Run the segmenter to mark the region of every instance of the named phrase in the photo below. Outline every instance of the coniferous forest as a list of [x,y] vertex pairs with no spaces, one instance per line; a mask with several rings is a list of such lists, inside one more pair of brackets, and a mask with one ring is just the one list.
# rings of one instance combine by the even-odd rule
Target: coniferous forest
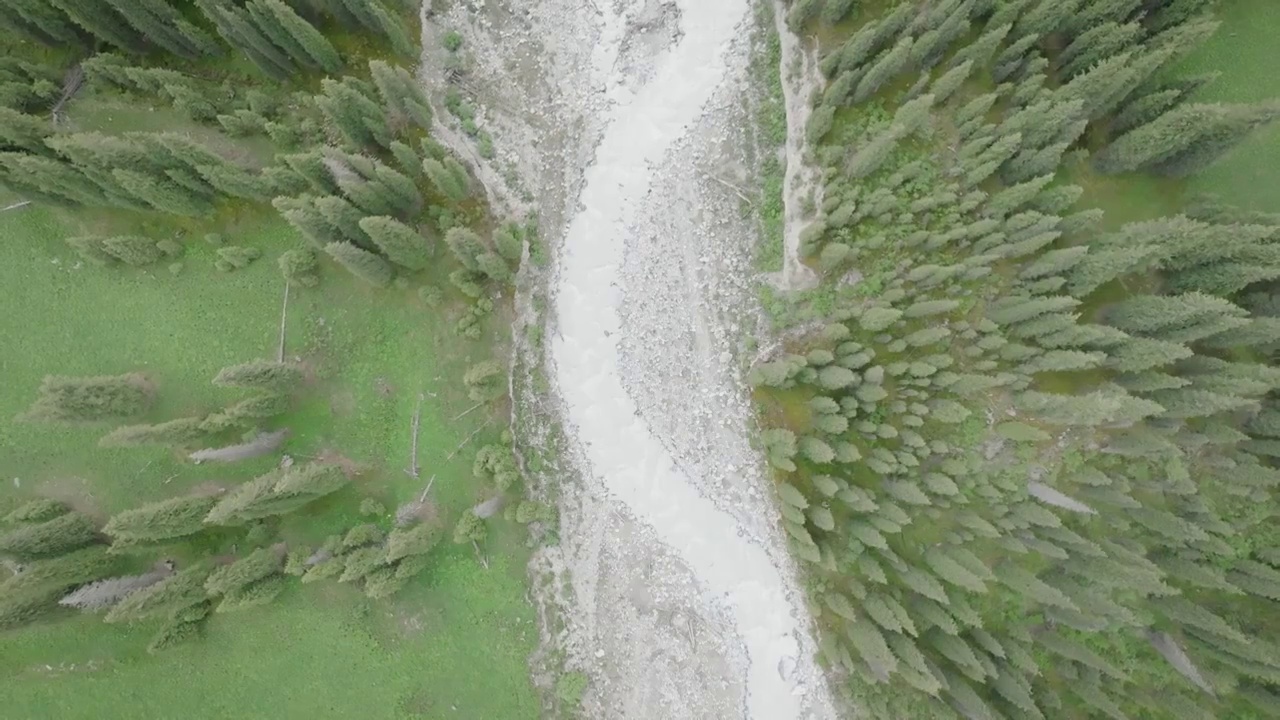
[[[752,371],[765,429],[761,440],[777,478],[783,521],[806,572],[824,660],[864,718],[1268,718],[1280,716],[1280,555],[1275,492],[1280,479],[1280,303],[1280,216],[1237,207],[1231,196],[1184,193],[1182,185],[1280,117],[1280,99],[1228,104],[1199,99],[1216,74],[1188,74],[1182,62],[1219,28],[1211,0],[795,0],[786,22],[818,43],[824,84],[805,132],[822,175],[800,251],[821,281],[800,300],[772,299],[774,320],[791,341]],[[1090,187],[1120,187],[1154,181],[1177,212],[1113,218]]]
[[[540,630],[526,583],[532,549],[560,542],[555,500],[525,481],[556,461],[557,444],[532,449],[513,436],[512,345],[541,348],[543,327],[513,322],[518,275],[546,261],[534,219],[504,215],[457,142],[492,160],[495,141],[477,120],[462,34],[444,35],[448,96],[433,105],[421,74],[423,4],[414,0],[0,0],[0,231],[6,234],[0,439],[0,664],[8,717],[169,717],[182,706],[202,717],[464,717],[576,717],[588,678],[553,657],[536,690],[529,670]],[[1207,66],[1202,49],[1222,36],[1222,15],[1255,0],[785,0],[785,20],[817,59],[803,154],[818,180],[804,195],[798,258],[813,286],[760,289],[773,338],[748,372],[780,518],[802,572],[823,666],[852,718],[1261,720],[1280,717],[1280,201],[1265,202],[1267,179],[1204,182],[1277,128],[1280,98],[1226,99],[1214,93],[1238,68]],[[727,183],[763,219],[762,259],[781,257],[778,162],[765,159],[758,206]],[[769,33],[761,64],[779,67],[779,38]],[[777,141],[786,118],[761,117]],[[65,697],[95,697],[70,711]],[[546,389],[539,366],[527,386]]]

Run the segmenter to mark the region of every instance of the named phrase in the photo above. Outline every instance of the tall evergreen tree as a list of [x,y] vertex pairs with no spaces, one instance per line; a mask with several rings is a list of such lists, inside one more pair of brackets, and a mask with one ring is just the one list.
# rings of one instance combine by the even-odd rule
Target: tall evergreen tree
[[140,373],[115,376],[83,377],[46,376],[40,386],[38,399],[22,417],[28,420],[51,421],[93,421],[134,416],[145,412],[151,405],[154,398],[154,386]]
[[361,220],[359,224],[388,259],[397,264],[410,270],[420,270],[426,268],[430,261],[431,249],[426,238],[408,226],[390,217],[371,216]]
[[332,258],[359,278],[373,285],[383,287],[390,284],[394,274],[393,267],[379,256],[348,243],[334,242],[326,246],[325,250]]
[[1178,107],[1154,120],[1119,137],[1095,156],[1093,165],[1101,172],[1109,174],[1144,169],[1176,176],[1184,176],[1208,165],[1241,140],[1258,128],[1280,118],[1280,104],[1247,105],[1196,104]]

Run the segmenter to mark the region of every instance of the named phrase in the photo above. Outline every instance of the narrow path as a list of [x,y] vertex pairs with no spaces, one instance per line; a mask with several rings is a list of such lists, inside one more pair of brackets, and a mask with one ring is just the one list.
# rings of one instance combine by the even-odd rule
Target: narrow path
[[[700,115],[726,74],[726,48],[744,28],[749,14],[749,0],[679,0],[681,37],[674,47],[657,58],[654,72],[627,92],[612,93],[615,103],[604,116],[605,129],[591,165],[586,169],[577,212],[567,229],[559,259],[556,300],[556,330],[550,349],[568,421],[584,452],[590,473],[641,523],[653,529],[659,541],[671,547],[692,572],[705,601],[725,607],[747,656],[747,716],[759,720],[800,720],[805,705],[791,670],[810,659],[799,657],[804,610],[792,585],[761,545],[751,540],[736,520],[701,494],[638,414],[636,403],[624,389],[619,368],[620,305],[625,301],[618,274],[629,240],[628,226],[655,179],[654,169]],[[643,288],[627,287],[625,292],[643,292]],[[607,75],[612,67],[596,67]]]

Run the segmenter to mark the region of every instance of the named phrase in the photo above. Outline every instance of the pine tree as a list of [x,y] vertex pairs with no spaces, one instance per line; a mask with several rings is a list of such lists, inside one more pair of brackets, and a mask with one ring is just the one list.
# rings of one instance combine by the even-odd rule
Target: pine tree
[[149,504],[117,514],[108,521],[103,531],[115,541],[124,545],[165,541],[190,535],[202,531],[205,527],[203,519],[218,500],[212,496],[190,496],[176,498]]
[[164,253],[158,245],[156,241],[149,238],[134,236],[115,236],[101,239],[101,249],[115,259],[132,266],[139,267],[153,264],[164,257]]
[[213,571],[204,582],[204,589],[211,596],[227,594],[278,573],[281,567],[281,555],[270,548],[261,548],[228,565],[223,566]]
[[470,195],[467,172],[455,161],[445,163],[433,158],[428,158],[422,161],[422,168],[434,187],[448,198],[459,203]]
[[169,577],[171,573],[165,569],[142,574],[104,579],[83,586],[61,598],[57,604],[90,612],[108,609],[117,604],[130,595],[153,585]]
[[180,446],[204,437],[208,434],[204,426],[204,417],[186,417],[151,425],[130,425],[117,428],[100,439],[99,445],[103,447],[140,447],[149,445],[172,446]]
[[113,8],[141,35],[151,42],[178,56],[188,59],[195,59],[207,54],[215,54],[220,50],[215,41],[202,30],[189,23],[172,7],[161,0],[104,0]]
[[145,39],[123,18],[105,2],[78,0],[48,0],[52,4],[64,12],[70,20],[93,36],[99,38],[120,49],[133,54],[145,54],[148,50]]
[[22,417],[28,420],[51,421],[94,421],[138,415],[150,408],[154,395],[154,387],[143,375],[133,374],[79,378],[46,376],[42,382],[37,400]]
[[323,34],[286,4],[280,0],[258,0],[260,5],[274,17],[279,26],[285,30],[313,63],[329,74],[337,74],[342,68],[343,63],[336,50]]
[[359,226],[359,222],[366,214],[343,198],[335,196],[323,196],[313,200],[314,206],[331,226],[338,230],[346,241],[358,247],[371,251],[377,249]]
[[109,610],[104,619],[109,623],[134,621],[164,614],[173,614],[204,602],[207,597],[203,584],[210,572],[209,565],[197,563],[158,582],[129,594]]
[[0,598],[41,595],[46,603],[54,603],[70,588],[111,575],[119,569],[120,562],[108,553],[105,545],[91,545],[51,558],[41,559],[23,566],[21,572],[11,576],[0,585]]
[[875,64],[870,67],[859,83],[853,94],[853,101],[858,104],[870,97],[896,75],[905,70],[910,59],[913,39],[909,36],[900,39],[895,46],[886,53]]
[[304,377],[301,369],[297,364],[260,360],[248,362],[226,367],[221,369],[213,381],[215,385],[226,387],[235,387],[286,393],[294,391],[301,383]]
[[408,529],[398,528],[392,531],[388,538],[386,562],[395,562],[410,556],[427,554],[436,546],[441,538],[441,531],[439,527],[430,523],[419,523]]
[[167,179],[161,180],[153,175],[128,170],[116,169],[111,172],[122,190],[131,196],[144,202],[157,210],[185,216],[202,216],[210,213],[211,205],[208,199]]
[[21,523],[42,522],[53,519],[70,512],[70,508],[62,502],[47,498],[38,498],[20,506],[5,516],[0,522],[7,523]]
[[431,250],[427,240],[411,228],[391,217],[366,217],[360,221],[360,226],[391,261],[410,270],[420,270],[426,268],[430,260]]
[[336,261],[358,277],[375,286],[384,287],[390,284],[394,273],[393,267],[379,256],[348,243],[340,242],[333,242],[324,247],[325,251]]
[[1143,169],[1176,176],[1184,176],[1206,166],[1256,129],[1280,117],[1280,105],[1270,104],[1252,105],[1195,104],[1180,106],[1150,122],[1119,137],[1094,157],[1095,168],[1100,172],[1110,174]]
[[387,147],[392,141],[385,112],[363,92],[350,77],[341,82],[326,77],[322,82],[323,94],[315,96],[315,101],[335,130],[342,134],[349,144],[358,148],[368,148]]
[[63,554],[89,545],[97,540],[97,527],[93,520],[79,513],[71,512],[37,523],[20,525],[0,536],[0,554],[21,561],[26,561]]
[[225,0],[194,0],[203,12],[214,24],[219,34],[231,45],[239,49],[267,76],[278,81],[287,80],[296,70],[296,64],[256,26],[246,9],[226,6]]
[[0,9],[0,26],[6,26],[28,36],[45,45],[52,46],[68,45],[73,46],[83,45],[84,39],[75,26],[57,7],[46,0],[8,0]]
[[412,122],[422,129],[427,130],[431,129],[432,115],[429,103],[420,85],[408,71],[403,68],[375,60],[369,63],[371,74],[385,108],[390,112],[393,125],[400,125],[407,121]]
[[334,227],[314,205],[312,196],[304,196],[300,198],[277,197],[271,202],[290,225],[299,231],[305,239],[318,249],[322,249],[331,242],[344,240],[341,231]]
[[1143,28],[1136,22],[1122,23],[1114,22],[1106,22],[1090,29],[1079,35],[1058,55],[1057,62],[1061,73],[1068,77],[1076,75],[1134,45],[1143,33]]
[[221,613],[237,611],[268,604],[287,588],[287,579],[281,575],[271,575],[266,577],[232,589],[225,592],[215,611]]

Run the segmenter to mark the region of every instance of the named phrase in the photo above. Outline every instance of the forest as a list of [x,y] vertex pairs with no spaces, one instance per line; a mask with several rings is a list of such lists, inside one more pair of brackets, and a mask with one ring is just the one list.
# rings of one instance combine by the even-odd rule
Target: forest
[[[537,230],[532,221],[499,218],[457,155],[432,138],[433,112],[415,74],[420,52],[418,3],[401,0],[0,0],[0,225],[6,236],[6,398],[0,405],[6,481],[0,496],[0,638],[10,713],[15,717],[163,716],[202,697],[202,717],[250,716],[275,706],[279,712],[433,714],[461,699],[490,717],[530,717],[537,705],[525,665],[535,635],[522,581],[526,538],[551,531],[551,508],[524,496],[507,423],[506,294]],[[66,707],[63,694],[87,691],[91,669],[110,674],[111,690],[93,702]],[[294,669],[279,668],[277,641],[313,658]],[[315,674],[353,677],[353,690],[313,688]],[[468,677],[478,654],[496,670],[485,680]],[[463,130],[481,146],[492,141],[472,123]],[[206,677],[203,688],[164,679]]]
[[1224,181],[1223,164],[1280,117],[1280,97],[1238,103],[1214,100],[1213,86],[1243,70],[1192,62],[1230,12],[1247,25],[1278,21],[1268,4],[1228,0],[794,0],[785,21],[817,44],[824,83],[807,126],[810,159],[822,169],[800,251],[821,282],[798,299],[770,292],[765,301],[788,345],[751,371],[764,429],[760,438],[775,473],[783,523],[802,562],[825,665],[860,716],[882,718],[1225,718],[1255,720],[1280,716],[1280,551],[1275,494],[1280,477],[1280,366],[1280,218],[1274,175]]

